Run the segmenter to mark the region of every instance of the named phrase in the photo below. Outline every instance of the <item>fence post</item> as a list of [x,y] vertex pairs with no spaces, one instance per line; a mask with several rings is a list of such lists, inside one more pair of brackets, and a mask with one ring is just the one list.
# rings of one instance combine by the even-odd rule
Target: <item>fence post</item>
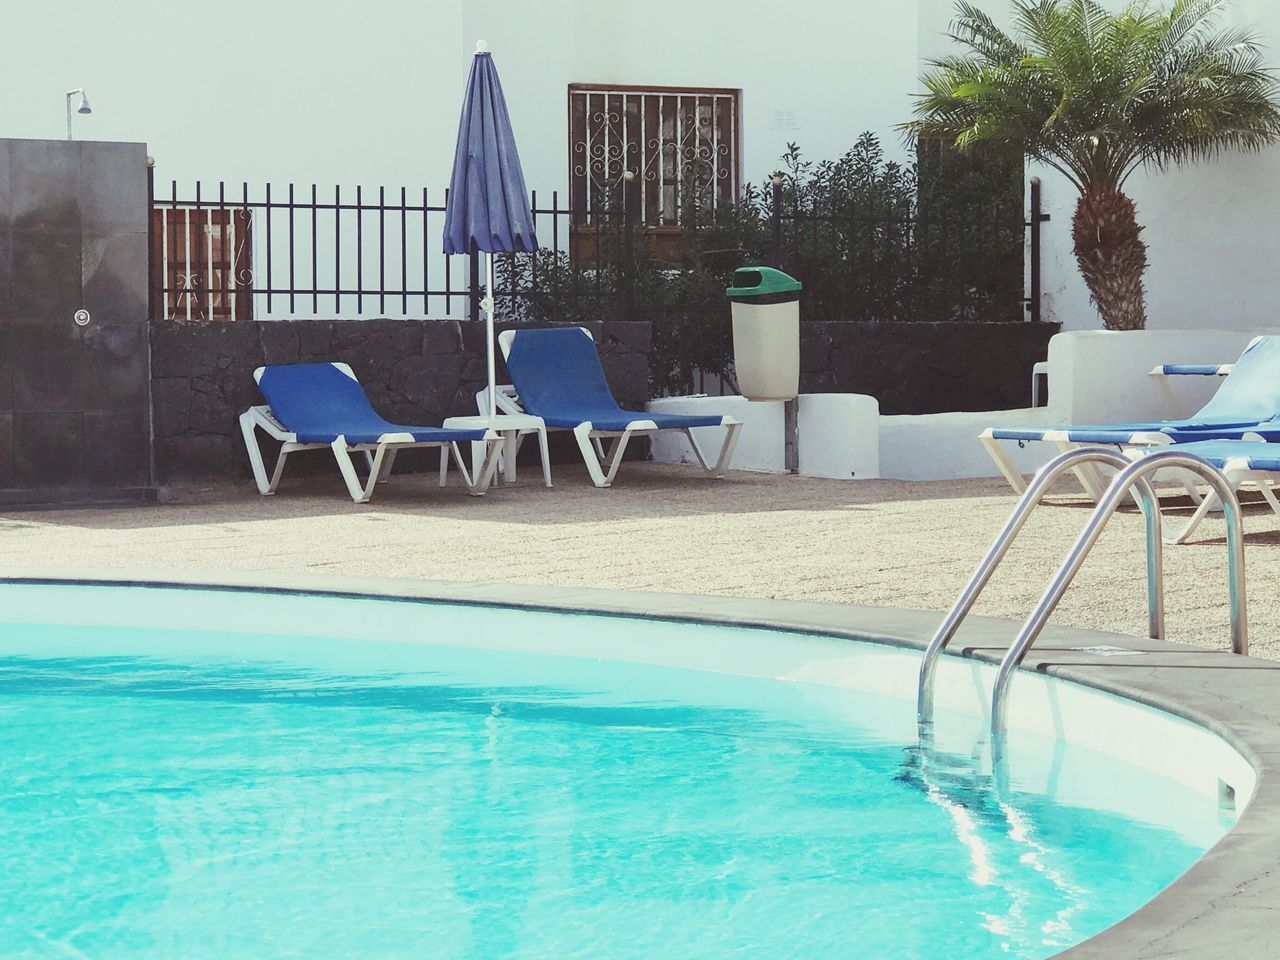
[[1037,323],[1041,322],[1042,294],[1041,257],[1041,225],[1051,219],[1049,215],[1043,213],[1042,204],[1042,185],[1040,177],[1031,177],[1030,182],[1030,216],[1029,220],[1030,234],[1030,296],[1027,304],[1031,322]]
[[155,224],[155,176],[154,172],[155,160],[149,155],[146,160],[148,203],[147,207],[148,303],[148,321],[157,319],[157,262],[159,258],[156,245]]
[[782,227],[781,216],[783,177],[780,173],[775,173],[772,178],[772,202],[771,215],[772,241],[772,258],[773,266],[778,269],[782,269]]
[[623,288],[626,320],[635,321],[634,280],[635,255],[634,244],[635,211],[633,202],[635,173],[629,169],[622,173],[623,213],[622,261],[620,272]]
[[477,321],[481,319],[481,309],[480,305],[482,299],[480,275],[480,256],[478,247],[473,241],[469,256],[469,290],[468,297],[469,307],[468,318],[472,321]]

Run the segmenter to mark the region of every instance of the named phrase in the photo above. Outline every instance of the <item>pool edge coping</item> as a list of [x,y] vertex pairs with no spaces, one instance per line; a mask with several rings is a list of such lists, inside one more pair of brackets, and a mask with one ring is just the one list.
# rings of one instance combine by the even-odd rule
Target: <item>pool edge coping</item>
[[[1253,798],[1234,828],[1187,872],[1143,908],[1093,938],[1055,956],[1061,960],[1098,960],[1122,956],[1129,960],[1176,956],[1231,960],[1251,948],[1264,954],[1280,936],[1280,914],[1273,905],[1280,889],[1280,781],[1270,773],[1280,758],[1280,707],[1275,676],[1280,664],[1179,644],[1098,631],[1050,625],[1028,655],[1022,669],[1071,681],[1182,717],[1220,736],[1252,765],[1258,775]],[[941,619],[939,612],[800,601],[480,582],[452,582],[315,574],[262,573],[258,574],[35,569],[0,573],[0,582],[242,590],[468,604],[744,626],[816,634],[922,650]],[[1021,625],[1011,620],[971,617],[951,645],[956,655],[996,663]],[[1091,655],[1076,648],[1115,645],[1144,655],[1120,658]]]

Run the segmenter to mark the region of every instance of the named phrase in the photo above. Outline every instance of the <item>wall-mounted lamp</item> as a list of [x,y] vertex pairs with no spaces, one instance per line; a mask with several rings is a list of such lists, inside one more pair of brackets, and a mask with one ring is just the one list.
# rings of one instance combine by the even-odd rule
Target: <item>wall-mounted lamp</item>
[[66,92],[66,99],[67,140],[72,140],[72,101],[75,96],[79,95],[80,101],[75,112],[84,115],[93,113],[83,88],[77,88]]

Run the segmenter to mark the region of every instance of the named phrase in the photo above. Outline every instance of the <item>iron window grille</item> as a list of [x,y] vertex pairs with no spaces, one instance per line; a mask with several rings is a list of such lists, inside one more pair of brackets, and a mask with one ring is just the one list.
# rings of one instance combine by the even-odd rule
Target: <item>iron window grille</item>
[[679,227],[690,210],[709,211],[738,199],[741,179],[741,91],[734,89],[624,86],[599,84],[570,84],[569,89],[569,145],[570,199],[576,225],[590,225],[597,216],[620,207],[625,172],[632,173],[639,188],[636,211],[642,224],[648,228]]

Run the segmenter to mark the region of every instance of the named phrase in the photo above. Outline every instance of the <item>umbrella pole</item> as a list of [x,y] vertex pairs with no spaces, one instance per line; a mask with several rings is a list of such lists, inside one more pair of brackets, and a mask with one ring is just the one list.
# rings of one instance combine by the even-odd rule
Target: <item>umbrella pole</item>
[[495,360],[496,340],[494,325],[494,306],[495,302],[494,281],[494,270],[493,253],[487,253],[487,306],[486,313],[487,335],[487,361],[488,395],[489,407],[488,414],[491,425],[496,416],[496,364]]

